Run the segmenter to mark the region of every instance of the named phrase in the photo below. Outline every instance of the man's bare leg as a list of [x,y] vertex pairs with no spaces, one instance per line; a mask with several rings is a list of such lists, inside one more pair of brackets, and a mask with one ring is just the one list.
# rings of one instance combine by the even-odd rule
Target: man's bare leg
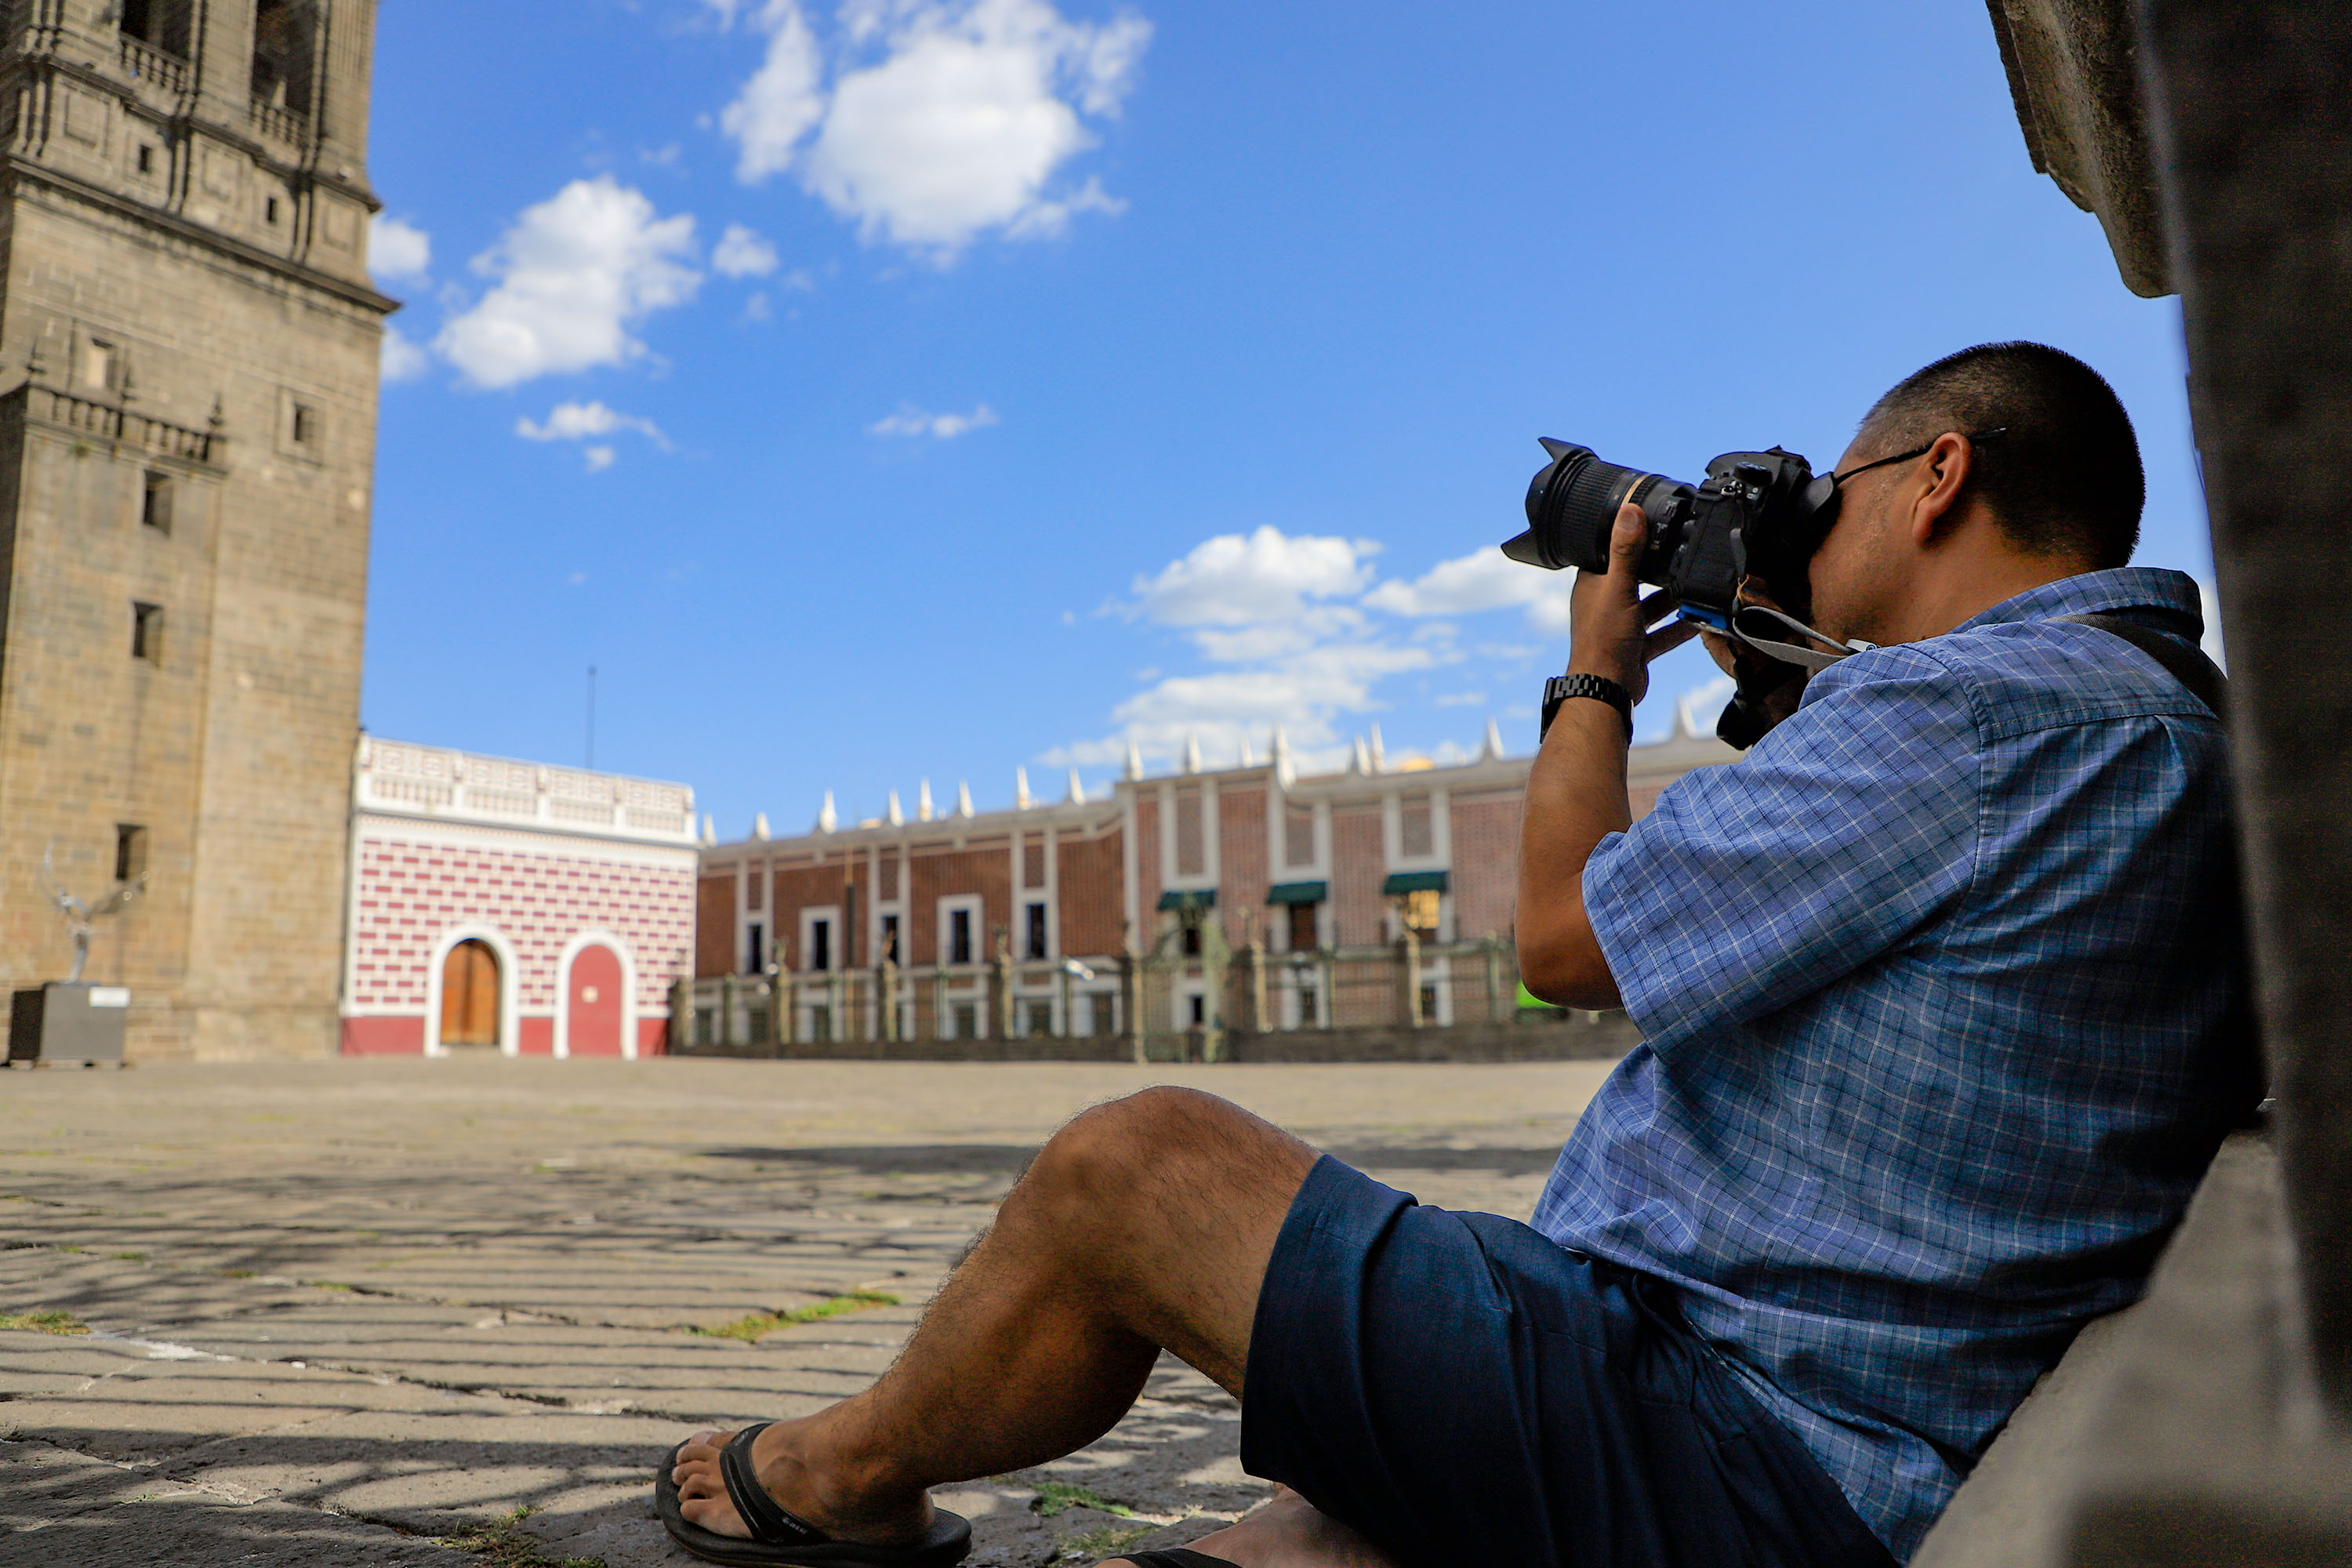
[[[1192,1090],[1158,1087],[1083,1113],[1051,1139],[1001,1206],[995,1222],[935,1300],[894,1365],[870,1389],[810,1417],[771,1425],[752,1444],[760,1480],[782,1507],[835,1537],[879,1544],[919,1541],[930,1517],[927,1488],[1026,1468],[1081,1448],[1111,1428],[1137,1398],[1160,1349],[1169,1350],[1240,1397],[1259,1287],[1289,1205],[1318,1156],[1306,1144],[1228,1101]],[[687,1519],[723,1535],[749,1535],[726,1492],[716,1457],[728,1434],[700,1434],[683,1449],[675,1471]]]

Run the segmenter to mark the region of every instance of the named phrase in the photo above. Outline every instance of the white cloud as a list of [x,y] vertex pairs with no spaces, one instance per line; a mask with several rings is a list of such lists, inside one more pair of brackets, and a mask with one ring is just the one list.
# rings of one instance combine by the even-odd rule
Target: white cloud
[[2199,592],[2200,613],[2204,627],[2200,647],[2205,654],[2226,671],[2226,653],[2217,584],[2200,577],[2196,581]]
[[1138,608],[1150,618],[1170,626],[1244,626],[1303,616],[1309,601],[1351,595],[1361,591],[1370,576],[1369,559],[1380,547],[1369,541],[1286,534],[1267,524],[1249,535],[1229,534],[1212,537],[1150,578],[1139,576],[1133,585]]
[[478,386],[504,388],[541,375],[621,363],[646,352],[628,329],[650,312],[690,300],[701,278],[692,264],[694,219],[686,214],[662,219],[643,194],[603,175],[572,182],[550,200],[525,210],[499,243],[472,264],[477,272],[498,280],[478,303],[447,321],[434,346]]
[[386,324],[380,353],[380,373],[383,380],[389,383],[413,380],[425,374],[429,365],[429,357],[424,348],[404,335],[396,326]]
[[431,257],[430,237],[425,231],[401,219],[379,213],[370,221],[367,268],[378,280],[423,279],[427,273]]
[[711,266],[721,275],[732,278],[763,277],[775,272],[780,261],[773,245],[744,225],[730,223],[711,255]]
[[536,441],[581,440],[625,430],[636,431],[667,448],[668,440],[652,421],[615,411],[600,401],[567,402],[554,407],[542,424],[525,416],[517,422],[516,435]]
[[610,446],[599,445],[585,448],[583,454],[587,471],[592,474],[603,471],[612,466],[616,458],[615,449]]
[[1460,614],[1534,604],[1549,593],[1563,593],[1568,580],[1511,560],[1496,547],[1489,547],[1440,563],[1417,580],[1384,582],[1364,598],[1367,605],[1407,616]]
[[1057,765],[1098,765],[1121,762],[1130,742],[1157,762],[1171,761],[1195,737],[1212,759],[1233,759],[1245,740],[1263,756],[1273,727],[1283,726],[1300,765],[1313,770],[1339,768],[1348,752],[1341,720],[1385,708],[1375,690],[1388,678],[1457,662],[1460,657],[1445,638],[1404,643],[1377,633],[1353,600],[1370,584],[1375,542],[1292,534],[1264,525],[1252,533],[1213,536],[1157,573],[1136,578],[1128,613],[1180,631],[1211,668],[1187,673],[1137,672],[1145,688],[1113,709],[1114,733],[1058,748],[1040,760]]
[[927,437],[940,440],[951,439],[975,429],[994,426],[1000,419],[984,402],[968,415],[951,413],[933,415],[909,405],[866,427],[869,435],[884,437]]
[[[817,46],[795,0],[770,0],[757,20],[770,34],[764,62],[719,117],[719,129],[739,143],[738,178],[750,184],[788,169],[797,145],[824,112]],[[736,7],[730,3],[722,5],[723,22],[731,24]]]
[[767,58],[720,117],[720,128],[739,143],[738,176],[750,184],[794,168],[803,186],[858,225],[862,234],[950,258],[985,231],[1028,238],[1058,233],[1075,212],[1120,210],[1094,178],[1069,191],[1051,189],[1066,163],[1095,142],[1084,121],[1116,116],[1152,32],[1149,22],[1130,13],[1102,25],[1071,22],[1045,0],[848,0],[840,13],[845,49],[826,94],[820,51],[796,0],[767,0],[758,19],[769,36]]

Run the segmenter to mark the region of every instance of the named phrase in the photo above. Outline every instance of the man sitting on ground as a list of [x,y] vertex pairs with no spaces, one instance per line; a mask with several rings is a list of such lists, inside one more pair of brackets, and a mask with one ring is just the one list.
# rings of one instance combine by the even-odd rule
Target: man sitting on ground
[[[953,1562],[969,1532],[929,1504],[927,1487],[1031,1467],[1093,1442],[1127,1411],[1164,1349],[1242,1399],[1244,1465],[1297,1492],[1195,1546],[1241,1568],[1356,1564],[1881,1564],[1906,1559],[1997,1428],[2084,1321],[2132,1301],[2228,1124],[2252,1105],[2222,738],[2214,712],[2174,675],[2201,635],[2195,584],[2177,573],[2129,568],[2144,489],[2128,417],[2096,374],[2054,349],[2000,343],[1938,361],[1881,398],[1840,463],[1842,510],[1810,565],[1810,620],[1836,638],[1877,644],[1811,678],[1797,710],[1734,765],[1688,774],[1633,825],[1624,787],[1629,721],[1604,700],[1563,704],[1528,783],[1517,941],[1528,986],[1569,1006],[1627,1008],[1644,1037],[1585,1110],[1529,1225],[1421,1206],[1215,1097],[1158,1088],[1083,1113],[1047,1143],[889,1371],[867,1391],[813,1416],[681,1444],[661,1498],[674,1534],[720,1562],[904,1564]],[[1646,636],[1633,577],[1642,519],[1620,513],[1610,570],[1575,584],[1570,669],[1643,691],[1647,660],[1681,634]],[[2068,617],[2123,620],[2133,637]]]

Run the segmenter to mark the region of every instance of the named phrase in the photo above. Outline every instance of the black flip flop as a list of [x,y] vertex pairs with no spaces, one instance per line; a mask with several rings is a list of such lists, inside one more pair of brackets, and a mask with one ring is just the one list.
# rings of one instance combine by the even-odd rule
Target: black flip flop
[[882,1546],[835,1540],[777,1505],[755,1477],[750,1456],[751,1442],[769,1422],[742,1428],[720,1451],[720,1472],[738,1513],[753,1532],[751,1540],[719,1535],[684,1518],[677,1487],[672,1476],[683,1442],[672,1450],[656,1477],[657,1510],[669,1536],[687,1551],[708,1561],[744,1568],[943,1568],[960,1562],[971,1551],[971,1528],[965,1518],[942,1510],[936,1511],[928,1537],[915,1546]]

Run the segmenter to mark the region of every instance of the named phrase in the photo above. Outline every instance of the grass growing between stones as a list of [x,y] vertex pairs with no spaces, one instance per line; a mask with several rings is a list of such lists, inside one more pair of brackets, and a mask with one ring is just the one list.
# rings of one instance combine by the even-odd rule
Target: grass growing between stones
[[856,1290],[783,1312],[757,1313],[727,1324],[707,1327],[690,1327],[688,1331],[705,1337],[726,1337],[754,1344],[769,1332],[883,1306],[899,1305],[898,1297],[883,1291]]
[[541,1542],[520,1529],[520,1522],[535,1510],[526,1504],[503,1518],[476,1525],[439,1540],[439,1544],[476,1554],[493,1568],[607,1568],[602,1557],[550,1558],[541,1553]]
[[1045,1517],[1055,1516],[1073,1507],[1084,1507],[1119,1517],[1133,1517],[1131,1510],[1125,1506],[1105,1500],[1087,1489],[1074,1484],[1047,1480],[1035,1484],[1036,1497],[1031,1505],[1034,1511]]
[[63,1335],[82,1335],[91,1332],[88,1325],[71,1314],[58,1310],[0,1315],[0,1331],[35,1331]]

